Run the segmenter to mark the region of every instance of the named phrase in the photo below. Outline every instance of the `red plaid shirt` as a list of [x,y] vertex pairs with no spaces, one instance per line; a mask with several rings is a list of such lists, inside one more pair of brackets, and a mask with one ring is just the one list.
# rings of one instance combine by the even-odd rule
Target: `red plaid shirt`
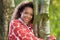
[[31,24],[27,26],[28,25],[26,25],[20,20],[15,20],[10,22],[9,33],[9,40],[43,40],[43,39],[35,37],[33,32],[32,25]]

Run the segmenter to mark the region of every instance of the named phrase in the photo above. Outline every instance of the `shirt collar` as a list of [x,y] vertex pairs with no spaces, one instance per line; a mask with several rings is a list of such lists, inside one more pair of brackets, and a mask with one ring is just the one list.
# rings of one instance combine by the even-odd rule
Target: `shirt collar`
[[20,17],[19,19],[23,24],[27,26],[26,22],[25,24],[24,22]]

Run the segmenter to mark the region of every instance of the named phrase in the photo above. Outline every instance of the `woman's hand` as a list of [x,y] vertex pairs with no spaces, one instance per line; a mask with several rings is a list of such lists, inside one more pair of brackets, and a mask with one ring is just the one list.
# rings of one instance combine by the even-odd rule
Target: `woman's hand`
[[56,40],[56,37],[54,35],[50,35],[49,40]]

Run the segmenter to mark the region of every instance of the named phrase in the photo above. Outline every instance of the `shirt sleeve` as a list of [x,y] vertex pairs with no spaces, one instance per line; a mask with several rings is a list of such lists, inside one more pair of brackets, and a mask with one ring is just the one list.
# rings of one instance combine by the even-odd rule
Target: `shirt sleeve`
[[[24,28],[24,26],[17,21],[18,22],[14,22],[11,24],[13,28],[14,29],[10,29],[12,30],[12,35],[14,35],[14,39],[19,40],[43,40],[43,39],[35,37],[33,33],[26,28]],[[10,38],[11,38],[11,37],[10,36]],[[12,38],[12,40],[13,40],[13,39]]]

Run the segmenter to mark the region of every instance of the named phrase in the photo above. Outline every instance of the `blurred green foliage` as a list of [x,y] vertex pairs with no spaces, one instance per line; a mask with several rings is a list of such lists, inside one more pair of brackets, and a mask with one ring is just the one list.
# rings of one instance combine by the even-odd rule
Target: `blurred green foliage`
[[50,5],[50,9],[49,16],[50,14],[49,18],[50,16],[50,22],[51,30],[51,34],[54,34],[56,36],[57,40],[60,40],[60,34],[59,36],[60,32],[60,0],[51,0]]
[[15,0],[15,4],[16,6],[22,1],[24,0]]

